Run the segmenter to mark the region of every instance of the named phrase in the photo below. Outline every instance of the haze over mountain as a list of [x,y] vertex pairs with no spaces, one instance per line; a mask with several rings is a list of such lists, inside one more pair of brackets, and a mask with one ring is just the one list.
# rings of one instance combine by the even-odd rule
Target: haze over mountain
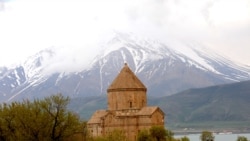
[[131,33],[114,32],[111,36],[107,37],[107,39],[99,44],[98,50],[96,50],[96,56],[90,56],[88,67],[74,60],[68,60],[67,56],[60,56],[60,52],[56,51],[55,47],[49,48],[41,51],[33,56],[29,57],[26,61],[17,66],[10,68],[4,67],[0,68],[0,94],[1,102],[6,102],[16,100],[37,98],[42,97],[56,93],[61,93],[73,97],[79,97],[96,96],[106,94],[106,90],[108,86],[123,66],[124,62],[128,63],[130,67],[148,88],[148,95],[153,96],[164,96],[169,95],[191,88],[197,88],[214,85],[242,81],[250,79],[250,68],[246,66],[237,64],[230,60],[212,51],[207,49],[200,44],[196,43],[186,43],[178,41],[168,41],[164,43],[151,39],[138,37]]
[[[68,48],[66,54],[70,53],[72,55],[82,51],[83,56],[87,56],[96,50],[90,44],[95,43],[101,38],[105,37],[104,33],[113,30],[127,32],[132,32],[140,35],[154,38],[163,42],[172,38],[188,41],[195,41],[200,42],[207,47],[211,48],[240,62],[250,65],[249,47],[250,41],[249,27],[250,23],[250,9],[249,0],[203,0],[199,1],[195,0],[184,1],[180,0],[146,0],[134,1],[112,0],[93,0],[89,1],[85,0],[75,0],[71,1],[65,0],[7,0],[0,0],[0,45],[1,49],[0,56],[0,66],[14,63],[34,54],[40,50],[51,46]],[[71,50],[78,50],[72,53]]]

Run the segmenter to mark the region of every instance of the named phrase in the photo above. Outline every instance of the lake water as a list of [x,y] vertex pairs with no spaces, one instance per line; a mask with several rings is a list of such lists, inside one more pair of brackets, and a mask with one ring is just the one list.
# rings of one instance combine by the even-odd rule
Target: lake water
[[[215,139],[213,140],[218,141],[236,141],[238,136],[244,136],[248,138],[249,141],[250,139],[250,133],[246,134],[217,134],[215,135]],[[191,141],[200,141],[199,136],[200,138],[200,134],[189,134],[191,135],[186,135],[190,140]],[[175,138],[179,138],[185,136],[183,135],[176,135]]]

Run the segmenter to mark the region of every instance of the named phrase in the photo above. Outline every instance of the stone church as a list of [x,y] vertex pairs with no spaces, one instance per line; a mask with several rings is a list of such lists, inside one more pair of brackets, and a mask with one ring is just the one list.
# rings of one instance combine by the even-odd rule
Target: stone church
[[147,89],[145,86],[137,77],[131,70],[126,63],[118,75],[114,80],[107,90],[108,108],[107,110],[98,110],[94,113],[90,119],[87,124],[88,129],[92,136],[102,136],[107,134],[115,129],[123,131],[127,138],[131,141],[135,141],[139,132],[144,129],[148,129],[154,125],[160,126],[164,126],[164,113],[159,107],[155,106],[147,106]]

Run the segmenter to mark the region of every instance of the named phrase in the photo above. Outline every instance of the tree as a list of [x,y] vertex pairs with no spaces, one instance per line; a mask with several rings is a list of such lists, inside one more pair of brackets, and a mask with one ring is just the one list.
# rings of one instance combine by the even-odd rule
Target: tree
[[119,130],[114,130],[107,135],[107,140],[110,141],[125,141],[126,139],[126,137],[123,131]]
[[165,130],[167,134],[166,135],[166,141],[173,141],[174,139],[174,133],[170,130]]
[[149,130],[141,130],[138,135],[137,141],[151,141],[152,140],[150,135],[148,131]]
[[85,141],[89,140],[90,136],[90,135],[87,128],[87,121],[83,121],[81,124],[80,129],[79,127],[79,132],[81,135],[83,141]]
[[43,112],[38,100],[35,100],[33,103],[27,100],[25,101],[16,103],[15,107],[12,108],[12,111],[15,111],[16,134],[18,135],[19,140],[28,140],[33,141],[38,140],[36,141],[43,140],[48,140],[50,139],[46,136],[47,134],[47,129],[49,128],[50,124],[47,120],[48,118],[47,114]]
[[248,139],[244,136],[238,136],[237,139],[237,141],[248,141]]
[[122,130],[118,130],[117,129],[113,130],[114,131],[108,133],[106,136],[102,136],[94,137],[91,139],[88,140],[97,141],[125,141],[127,140],[125,135],[123,131],[122,133]]
[[78,116],[77,116],[71,112],[69,112],[66,110],[66,106],[67,106],[70,100],[69,97],[65,98],[60,94],[56,95],[53,95],[47,98],[46,98],[42,101],[41,102],[41,107],[47,115],[48,116],[47,121],[48,122],[49,122],[51,126],[48,131],[51,140],[55,141],[59,141],[70,136],[71,135],[79,128],[79,120]]
[[153,126],[149,129],[150,133],[150,134],[153,139],[153,140],[160,141],[170,141],[174,140],[173,136],[174,136],[173,132],[169,130],[167,130],[162,126]]
[[18,138],[17,126],[16,119],[17,112],[18,112],[15,108],[17,105],[18,104],[14,102],[10,104],[3,104],[1,105],[0,116],[1,128],[0,126],[1,132],[1,140],[3,141],[14,140]]
[[212,132],[208,131],[203,131],[201,135],[200,136],[200,140],[203,141],[214,141],[214,137]]
[[181,138],[180,141],[190,141],[188,137],[185,136]]
[[66,107],[69,102],[69,97],[65,98],[60,94],[54,95],[41,100],[35,100],[31,102],[27,100],[22,102],[13,102],[9,104],[4,104],[0,106],[0,140],[3,141],[26,140],[33,141],[45,141],[43,140],[52,141],[61,141],[71,136],[78,130],[80,130],[80,121],[77,115],[69,111],[67,111]]
[[173,139],[173,141],[189,141],[191,140],[187,137],[186,136],[182,137],[178,139]]

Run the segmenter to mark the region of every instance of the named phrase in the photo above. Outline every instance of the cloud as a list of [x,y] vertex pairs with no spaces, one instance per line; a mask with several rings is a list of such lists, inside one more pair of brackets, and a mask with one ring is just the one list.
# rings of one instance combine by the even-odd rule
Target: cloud
[[[250,57],[246,57],[245,53],[250,51],[249,43],[250,7],[249,0],[199,0],[191,0],[187,1],[183,0],[139,0],[135,1],[131,0],[71,0],[72,1],[64,0],[13,0],[4,4],[5,10],[0,12],[0,45],[1,49],[0,56],[0,64],[9,64],[33,54],[39,50],[52,46],[67,48],[63,56],[76,56],[80,52],[85,56],[84,60],[94,55],[97,47],[96,43],[104,40],[109,32],[113,30],[124,32],[132,32],[142,36],[146,36],[163,41],[173,38],[189,41],[198,41],[213,49],[233,57],[232,58],[241,62],[250,64],[246,59]],[[78,60],[84,59],[78,57]],[[233,52],[227,50],[235,50]]]
[[5,7],[5,3],[11,1],[9,0],[0,0],[0,12],[3,11],[4,11]]

